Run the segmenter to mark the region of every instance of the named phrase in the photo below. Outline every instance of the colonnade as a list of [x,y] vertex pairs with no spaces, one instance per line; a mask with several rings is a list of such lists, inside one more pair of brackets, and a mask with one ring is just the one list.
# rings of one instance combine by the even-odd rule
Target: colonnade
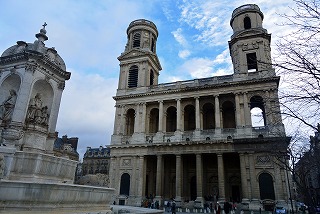
[[[134,118],[134,133],[140,133],[147,132],[146,125],[150,123],[150,118],[147,118],[148,112],[150,113],[151,107],[159,109],[158,122],[158,132],[166,132],[166,109],[171,106],[176,107],[176,131],[184,131],[184,124],[183,115],[184,111],[182,108],[185,100],[191,100],[189,99],[182,99],[175,99],[175,103],[170,100],[158,100],[158,106],[156,106],[152,103],[141,102],[133,105],[129,104],[125,105],[116,105],[116,123],[118,123],[115,127],[114,134],[126,134],[125,125],[128,121],[127,112],[129,109],[133,109],[135,113]],[[224,128],[223,119],[223,109],[222,104],[226,101],[230,101],[234,104],[235,118],[236,128],[241,127],[249,127],[252,125],[250,109],[250,104],[247,91],[244,93],[235,93],[234,98],[220,101],[219,95],[214,95],[214,102],[208,101],[210,103],[214,104],[215,125],[215,129],[219,129]],[[201,97],[194,97],[192,102],[195,108],[195,130],[202,130],[203,113],[200,104],[204,105],[205,99],[202,104]],[[275,95],[274,90],[264,92],[265,99],[263,101],[265,115],[271,112],[271,108],[272,108],[269,97]],[[267,124],[271,124],[272,120],[267,117]]]

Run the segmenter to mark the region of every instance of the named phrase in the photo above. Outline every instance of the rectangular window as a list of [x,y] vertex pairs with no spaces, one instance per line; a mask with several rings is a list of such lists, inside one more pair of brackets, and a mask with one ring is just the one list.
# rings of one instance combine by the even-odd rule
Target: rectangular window
[[257,64],[257,60],[256,53],[249,53],[245,56],[247,57],[247,61],[248,71],[257,71],[258,69]]

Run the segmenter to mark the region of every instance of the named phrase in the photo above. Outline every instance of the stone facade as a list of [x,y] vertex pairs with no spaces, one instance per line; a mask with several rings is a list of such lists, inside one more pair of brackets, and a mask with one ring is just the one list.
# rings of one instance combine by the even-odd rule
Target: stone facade
[[102,211],[106,213],[112,213],[109,206],[114,190],[109,188],[93,187],[77,185],[73,185],[76,167],[78,160],[78,154],[71,154],[72,147],[76,150],[77,139],[69,144],[56,142],[57,147],[53,148],[57,135],[55,131],[60,103],[65,81],[69,79],[71,74],[67,72],[64,62],[55,49],[46,47],[44,42],[48,39],[44,25],[36,36],[37,40],[33,43],[20,42],[4,51],[0,58],[0,182],[0,213],[12,213],[16,211],[22,213],[74,213],[74,210],[88,212]]
[[109,174],[110,156],[110,149],[109,147],[103,148],[105,147],[101,146],[98,148],[94,148],[88,147],[83,159],[82,170],[83,175],[92,174],[99,174],[97,173],[105,174]]
[[[286,205],[289,199],[288,192],[288,183],[284,169],[278,165],[272,155],[272,151],[285,151],[290,140],[286,136],[279,109],[278,94],[279,79],[271,65],[270,48],[271,35],[262,26],[263,15],[258,6],[252,4],[242,6],[234,10],[230,23],[234,32],[229,43],[230,53],[234,67],[234,74],[230,75],[159,84],[158,78],[161,67],[156,51],[157,29],[153,22],[145,20],[136,20],[131,22],[127,30],[128,40],[125,50],[118,58],[120,63],[119,85],[115,98],[116,106],[114,129],[111,142],[110,186],[115,188],[118,203],[139,206],[146,197],[158,200],[162,205],[164,200],[175,199],[177,206],[193,203],[195,207],[202,207],[205,201],[220,201],[229,200],[249,203],[251,209],[263,208],[269,211],[275,203]],[[260,111],[262,126],[254,127],[252,112],[254,108]]]
[[66,157],[72,160],[79,161],[79,155],[77,151],[78,142],[78,138],[77,137],[73,137],[69,138],[65,135],[60,138],[58,136],[54,142],[53,151],[55,156],[62,157]]

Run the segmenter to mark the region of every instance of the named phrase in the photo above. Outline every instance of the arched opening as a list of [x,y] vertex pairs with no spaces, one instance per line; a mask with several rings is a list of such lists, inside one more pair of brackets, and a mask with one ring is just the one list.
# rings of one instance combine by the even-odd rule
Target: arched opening
[[240,177],[234,176],[233,176],[229,178],[229,182],[231,189],[231,195],[232,201],[239,202],[240,202],[241,197],[240,193],[241,181]]
[[157,108],[153,108],[150,112],[149,129],[149,133],[156,133],[159,129],[158,130],[159,124],[159,109]]
[[275,200],[275,196],[274,189],[273,180],[272,176],[268,173],[261,173],[259,176],[259,183],[260,195],[260,199],[263,200],[268,199]]
[[[25,119],[27,124],[33,124],[40,125],[46,127],[50,124],[49,122],[49,118],[51,114],[51,112],[53,101],[54,93],[52,87],[47,81],[43,80],[38,80],[33,86],[32,93],[30,98],[27,112],[26,117]],[[49,129],[51,128],[50,126]],[[51,127],[54,128],[56,127]]]
[[124,173],[121,177],[120,186],[120,195],[124,195],[129,196],[130,186],[130,175],[128,173]]
[[134,133],[134,129],[135,115],[135,110],[131,109],[130,108],[127,112],[126,117],[126,135],[132,135]]
[[151,49],[152,52],[155,52],[155,45],[154,38],[152,38]]
[[202,108],[203,116],[203,128],[204,130],[213,129],[215,128],[215,124],[214,109],[214,105],[210,103],[207,103],[203,105],[203,110]]
[[248,16],[244,18],[244,28],[246,29],[250,29],[251,27],[251,21],[250,16],[249,18]]
[[196,200],[197,196],[197,189],[196,176],[192,176],[190,182],[190,197],[191,201],[192,201]]
[[262,127],[266,126],[266,118],[264,105],[263,98],[260,96],[252,96],[250,100],[250,109],[251,115],[252,127]]
[[6,125],[11,122],[12,117],[16,104],[16,102],[21,82],[20,77],[16,74],[10,74],[2,83],[0,89],[0,123],[6,124]]
[[166,131],[169,132],[174,132],[176,131],[177,117],[177,111],[175,107],[172,106],[167,109],[166,122]]
[[195,110],[194,106],[190,105],[187,105],[184,109],[184,130],[187,131],[195,130]]
[[136,32],[133,37],[133,48],[140,48],[140,44],[141,36],[140,32]]
[[154,74],[153,70],[150,70],[150,85],[154,85]]
[[137,87],[138,79],[138,66],[134,65],[132,66],[131,66],[129,70],[128,85],[129,88]]
[[235,114],[235,110],[234,105],[231,101],[225,101],[222,105],[222,110],[223,124],[223,128],[236,128]]

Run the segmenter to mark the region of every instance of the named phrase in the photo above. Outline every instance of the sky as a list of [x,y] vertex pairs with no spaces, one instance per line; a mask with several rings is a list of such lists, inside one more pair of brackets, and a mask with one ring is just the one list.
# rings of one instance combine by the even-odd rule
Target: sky
[[267,0],[246,1],[240,0],[129,0],[48,0],[44,1],[36,0],[0,0],[0,53],[20,41],[31,43],[36,40],[35,35],[42,28],[43,22],[47,23],[46,29],[49,40],[45,42],[47,47],[55,47],[59,55],[64,59],[67,69],[71,74],[71,79],[67,81],[62,97],[56,130],[59,132],[59,136],[79,137],[78,150],[81,160],[88,146],[93,148],[110,144],[114,121],[115,103],[112,97],[115,96],[118,82],[119,68],[119,62],[117,58],[124,50],[127,40],[126,30],[131,21],[138,19],[146,19],[155,23],[159,32],[157,43],[157,52],[162,68],[159,78],[159,83],[208,77],[234,73],[229,52],[228,45],[232,31],[230,24],[230,20],[233,10],[244,4],[257,4],[260,8],[264,15],[263,27],[272,35],[271,50],[275,52],[275,45],[281,35],[291,30],[287,27],[281,26],[284,21],[279,14],[290,13],[294,4],[292,0],[271,1]]

